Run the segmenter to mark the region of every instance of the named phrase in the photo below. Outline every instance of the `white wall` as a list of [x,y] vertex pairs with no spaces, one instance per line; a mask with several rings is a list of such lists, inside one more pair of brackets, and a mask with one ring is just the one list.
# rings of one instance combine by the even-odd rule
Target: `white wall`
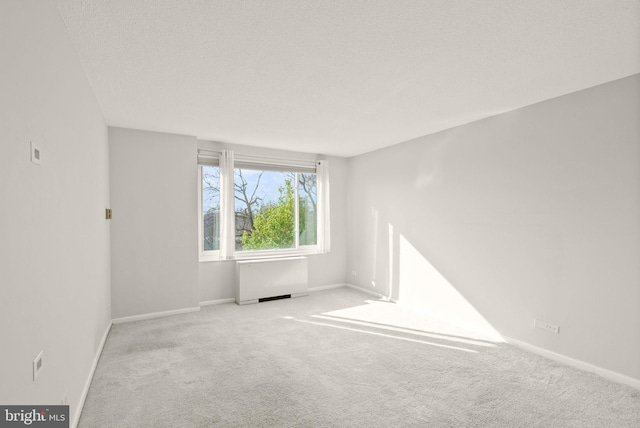
[[[346,199],[347,161],[343,158],[288,151],[275,150],[207,141],[199,141],[199,148],[214,150],[230,149],[239,154],[249,154],[274,158],[309,160],[327,159],[329,163],[329,169],[331,192],[331,251],[327,254],[308,256],[309,287],[314,287],[346,283],[347,249],[346,216]],[[235,298],[235,261],[209,261],[199,263],[200,301],[206,301]]]
[[111,261],[113,318],[117,318],[173,310],[198,307],[198,274],[197,231],[197,140],[193,137],[112,127],[109,131],[111,204],[113,211],[111,235]]
[[[349,282],[389,295],[437,314],[468,322],[482,317],[503,335],[640,380],[640,74],[374,152],[349,159]],[[559,336],[532,327],[535,317],[561,326]]]
[[[35,0],[3,0],[0,4],[0,94],[0,241],[0,404],[60,404],[65,393],[71,406],[71,418],[77,417],[78,405],[95,357],[110,321],[109,223],[105,218],[105,210],[109,205],[107,126],[53,1]],[[36,381],[32,381],[32,360],[44,349],[43,369]],[[30,140],[41,146],[42,164],[38,166],[30,162]]]

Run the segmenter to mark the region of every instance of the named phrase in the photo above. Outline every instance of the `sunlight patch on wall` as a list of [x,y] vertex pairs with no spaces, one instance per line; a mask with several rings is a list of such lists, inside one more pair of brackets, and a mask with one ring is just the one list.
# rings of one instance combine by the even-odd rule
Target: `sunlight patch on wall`
[[398,261],[398,291],[399,295],[398,303],[463,328],[471,336],[488,340],[503,341],[499,334],[482,316],[454,287],[404,236],[400,235]]
[[370,283],[374,289],[376,287],[376,274],[378,265],[377,261],[378,249],[378,232],[379,214],[378,210],[372,207],[373,227],[372,235],[373,237],[373,252],[371,272],[372,279]]

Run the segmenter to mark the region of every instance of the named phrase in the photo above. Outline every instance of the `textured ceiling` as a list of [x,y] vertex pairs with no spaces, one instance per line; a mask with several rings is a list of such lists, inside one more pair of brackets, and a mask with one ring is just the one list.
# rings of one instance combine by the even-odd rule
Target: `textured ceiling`
[[352,156],[640,72],[640,0],[413,0],[57,0],[58,6],[109,125],[193,135],[208,140],[344,156]]

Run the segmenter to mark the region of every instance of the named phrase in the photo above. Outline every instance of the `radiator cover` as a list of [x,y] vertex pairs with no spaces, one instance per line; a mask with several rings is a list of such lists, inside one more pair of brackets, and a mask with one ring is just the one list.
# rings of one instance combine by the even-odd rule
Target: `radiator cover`
[[259,299],[288,295],[295,297],[303,296],[308,294],[308,280],[307,257],[298,256],[285,258],[236,261],[236,303],[240,305],[252,303],[257,303]]

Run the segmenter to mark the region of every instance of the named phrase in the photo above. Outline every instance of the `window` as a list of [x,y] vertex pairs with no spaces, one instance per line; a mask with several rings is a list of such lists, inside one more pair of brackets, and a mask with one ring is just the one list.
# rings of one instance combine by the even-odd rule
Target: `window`
[[203,165],[201,168],[201,177],[202,183],[201,200],[202,208],[201,212],[202,222],[202,251],[218,251],[220,247],[220,183],[219,166]]
[[328,197],[328,184],[322,185],[326,170],[326,161],[295,162],[236,156],[226,151],[227,161],[221,161],[218,154],[206,154],[202,150],[199,154],[199,247],[201,260],[235,259],[288,254],[323,252],[328,252],[328,223]]

